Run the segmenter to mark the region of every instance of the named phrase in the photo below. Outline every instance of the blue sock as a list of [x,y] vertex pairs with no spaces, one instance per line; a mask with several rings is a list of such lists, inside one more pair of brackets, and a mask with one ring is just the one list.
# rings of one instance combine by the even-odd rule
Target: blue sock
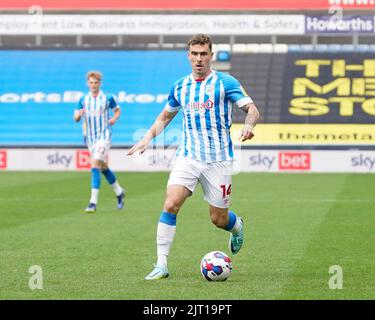
[[159,222],[164,223],[171,226],[176,226],[176,221],[177,215],[175,214],[163,211],[160,216]]
[[97,168],[93,168],[91,169],[92,177],[92,189],[99,189],[100,187],[101,178],[100,174],[100,170]]
[[236,222],[237,218],[234,212],[230,211],[228,213],[229,216],[229,220],[227,225],[224,229],[228,231],[232,230]]
[[113,172],[108,168],[109,169],[102,170],[102,172],[109,184],[112,185],[116,180],[116,178]]

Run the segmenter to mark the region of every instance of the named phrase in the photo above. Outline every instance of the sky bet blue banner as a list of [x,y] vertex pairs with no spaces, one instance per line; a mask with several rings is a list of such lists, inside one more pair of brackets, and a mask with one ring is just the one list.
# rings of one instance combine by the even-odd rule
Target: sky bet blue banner
[[[191,72],[185,51],[0,51],[0,146],[21,145],[83,145],[81,124],[73,122],[73,112],[80,96],[88,90],[85,77],[88,70],[100,70],[104,75],[102,87],[103,91],[113,93],[117,98],[122,110],[121,118],[113,127],[113,145],[132,145],[148,129],[165,105],[170,88],[177,79]],[[165,143],[179,143],[182,124],[181,115],[178,115],[168,128]]]

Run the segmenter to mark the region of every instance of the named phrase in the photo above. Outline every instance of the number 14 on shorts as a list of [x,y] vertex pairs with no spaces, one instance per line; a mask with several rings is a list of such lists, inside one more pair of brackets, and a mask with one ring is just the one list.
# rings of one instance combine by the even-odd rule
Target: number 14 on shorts
[[220,185],[221,190],[222,188],[222,194],[223,198],[226,198],[230,196],[231,192],[231,184],[227,185],[222,184],[223,185]]

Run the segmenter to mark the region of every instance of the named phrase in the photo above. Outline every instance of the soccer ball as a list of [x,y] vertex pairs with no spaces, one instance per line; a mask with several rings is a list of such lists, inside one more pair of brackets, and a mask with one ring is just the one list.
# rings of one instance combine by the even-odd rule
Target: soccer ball
[[200,266],[202,275],[209,281],[222,281],[226,280],[230,276],[232,269],[232,263],[229,257],[224,253],[220,251],[213,251],[206,254],[203,258]]

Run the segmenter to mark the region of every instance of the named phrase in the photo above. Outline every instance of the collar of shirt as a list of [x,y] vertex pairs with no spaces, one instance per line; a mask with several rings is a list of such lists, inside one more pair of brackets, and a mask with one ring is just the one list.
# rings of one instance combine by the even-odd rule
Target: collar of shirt
[[99,91],[97,96],[94,97],[91,91],[89,93],[90,98],[91,97],[97,98],[102,95],[103,95],[103,91]]
[[209,74],[208,74],[206,78],[202,79],[203,78],[196,79],[194,78],[193,73],[191,73],[190,78],[192,81],[197,82],[204,82],[208,80],[209,79],[214,76],[215,72],[215,71],[211,69]]

